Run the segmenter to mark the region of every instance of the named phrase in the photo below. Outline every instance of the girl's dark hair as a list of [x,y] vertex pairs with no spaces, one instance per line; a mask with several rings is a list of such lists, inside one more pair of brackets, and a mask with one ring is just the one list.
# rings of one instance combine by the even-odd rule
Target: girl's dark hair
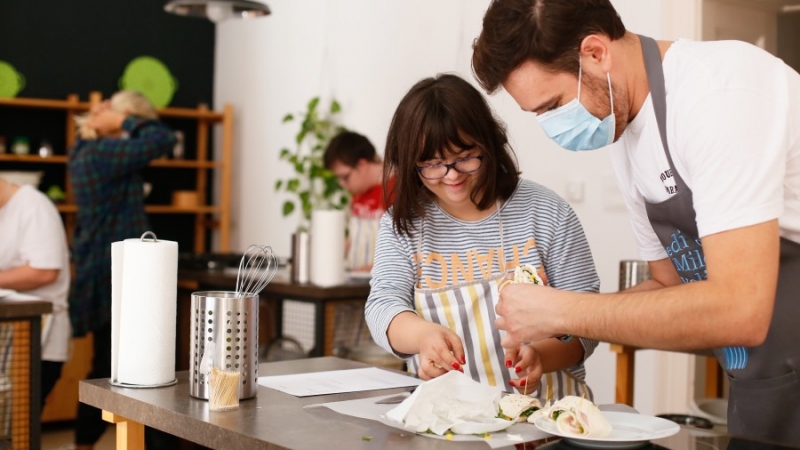
[[[388,134],[384,158],[384,188],[387,204],[392,204],[394,228],[401,234],[410,235],[415,217],[423,217],[425,202],[434,200],[435,196],[423,185],[416,169],[419,162],[455,154],[477,147],[482,150],[483,159],[477,182],[481,189],[472,192],[471,199],[479,209],[486,210],[499,199],[507,200],[516,188],[519,180],[516,158],[508,142],[504,124],[494,116],[487,102],[478,90],[460,77],[449,74],[442,74],[435,77],[424,79],[416,83],[402,99],[394,114]],[[390,176],[394,176],[395,182],[392,189],[389,182]]]
[[623,22],[609,0],[493,0],[483,18],[482,32],[473,45],[472,69],[475,76],[483,88],[489,93],[494,92],[508,77],[512,72],[525,62],[530,60],[540,63],[554,72],[578,73],[578,58],[580,46],[585,37],[592,34],[603,34],[614,40],[622,38],[626,32]]

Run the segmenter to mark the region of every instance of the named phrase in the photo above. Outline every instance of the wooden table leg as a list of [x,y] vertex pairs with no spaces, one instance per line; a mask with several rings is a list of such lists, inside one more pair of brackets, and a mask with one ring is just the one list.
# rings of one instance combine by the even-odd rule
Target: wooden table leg
[[628,346],[616,344],[610,344],[610,350],[616,353],[616,393],[615,402],[618,403],[633,406],[635,355],[636,348]]
[[723,389],[724,384],[722,379],[723,373],[719,364],[715,357],[706,357],[706,368],[705,391],[705,396],[708,398],[722,398],[724,394]]
[[116,446],[117,450],[145,450],[144,439],[144,426],[140,423],[132,421],[126,418],[104,410],[102,410],[102,418],[106,421],[117,425],[116,430]]

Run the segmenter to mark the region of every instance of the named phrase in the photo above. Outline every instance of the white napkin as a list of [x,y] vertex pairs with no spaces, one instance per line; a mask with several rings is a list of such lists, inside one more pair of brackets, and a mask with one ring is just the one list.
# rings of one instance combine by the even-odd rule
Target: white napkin
[[428,430],[441,436],[448,431],[459,434],[481,434],[499,431],[510,427],[514,422],[497,418],[498,405],[502,392],[499,388],[481,384],[458,371],[451,371],[446,374],[419,385],[412,395],[386,414],[388,419],[401,423],[406,428],[422,434]]

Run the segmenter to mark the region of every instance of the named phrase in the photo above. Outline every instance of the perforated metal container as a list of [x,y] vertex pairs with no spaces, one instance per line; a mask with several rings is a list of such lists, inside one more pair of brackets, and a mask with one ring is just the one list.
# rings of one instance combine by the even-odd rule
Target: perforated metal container
[[214,342],[213,351],[209,355],[214,366],[227,370],[239,370],[241,383],[239,396],[240,400],[254,397],[257,393],[258,363],[258,312],[259,298],[257,294],[237,298],[236,292],[225,291],[192,292],[191,307],[190,393],[194,398],[209,399],[208,371],[202,372],[201,363],[210,343]]
[[645,281],[649,280],[651,276],[648,263],[642,260],[620,260],[619,289],[621,291],[632,287]]

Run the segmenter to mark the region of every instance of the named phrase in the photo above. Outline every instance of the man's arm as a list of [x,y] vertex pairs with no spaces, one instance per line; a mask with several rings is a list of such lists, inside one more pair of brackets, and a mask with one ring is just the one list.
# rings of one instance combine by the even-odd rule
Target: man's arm
[[[637,290],[611,294],[590,294],[569,292],[529,285],[509,285],[502,293],[497,307],[499,327],[510,332],[502,344],[507,347],[552,336],[569,334],[622,344],[668,350],[693,350],[735,345],[756,346],[764,342],[771,320],[779,266],[779,235],[777,219],[762,223],[709,235],[702,239],[708,275],[705,281],[676,285],[661,261],[656,261],[654,276],[658,279]],[[659,282],[667,287],[646,290]]]
[[0,271],[0,287],[24,292],[38,288],[46,285],[55,282],[59,273],[59,269],[40,269],[32,268],[28,264],[3,271]]
[[663,260],[652,261],[648,262],[651,275],[651,279],[649,279],[625,290],[624,292],[640,292],[672,286],[676,286],[681,284],[680,279],[673,265],[669,259],[661,259]]

